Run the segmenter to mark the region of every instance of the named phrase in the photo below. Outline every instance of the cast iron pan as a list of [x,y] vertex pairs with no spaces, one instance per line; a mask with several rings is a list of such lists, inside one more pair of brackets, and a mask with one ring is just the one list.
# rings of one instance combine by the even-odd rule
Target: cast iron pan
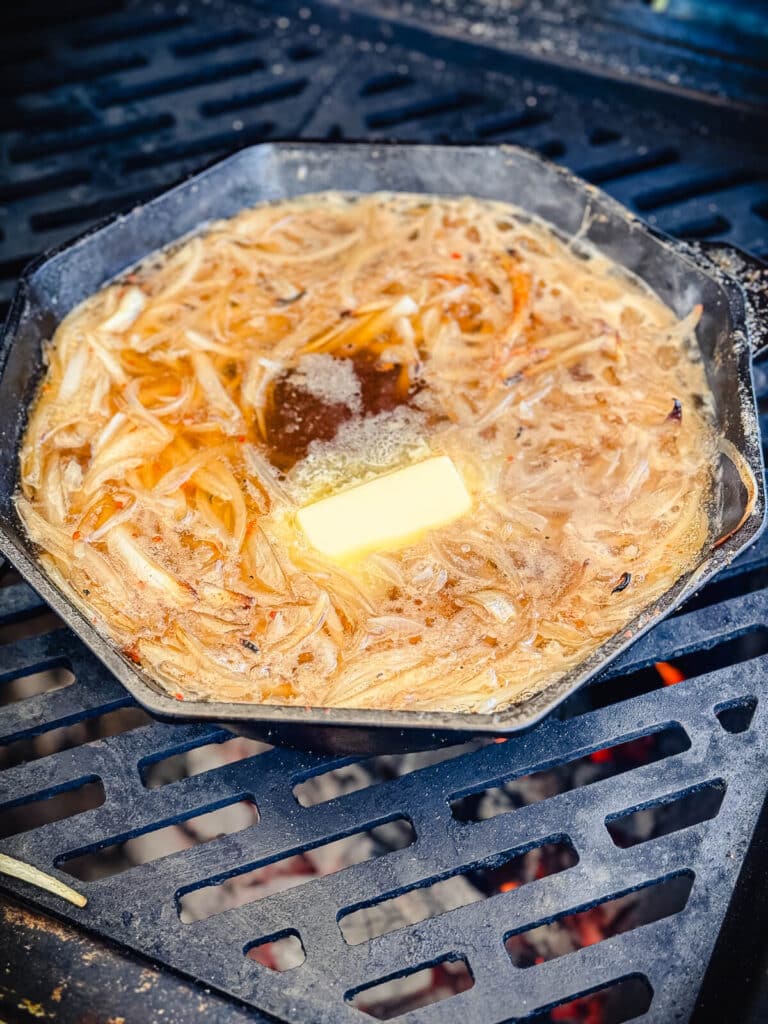
[[[35,262],[19,282],[0,347],[0,550],[146,709],[162,718],[226,721],[269,741],[331,752],[374,752],[423,748],[482,734],[507,735],[531,726],[709,580],[756,538],[765,521],[765,495],[762,458],[752,379],[752,358],[768,341],[768,319],[763,292],[768,277],[762,265],[733,250],[689,245],[659,236],[600,191],[526,151],[510,147],[266,144],[246,149],[126,215],[112,219]],[[717,427],[741,457],[738,473],[731,458],[722,458],[710,542],[699,565],[629,625],[569,673],[516,706],[494,714],[324,709],[187,701],[181,706],[117,649],[46,579],[11,501],[18,485],[17,452],[42,368],[42,347],[64,315],[82,300],[152,252],[218,218],[227,217],[252,204],[327,189],[367,192],[381,189],[483,197],[509,201],[549,221],[566,237],[585,240],[647,282],[678,315],[683,316],[699,301],[705,309],[696,334],[716,401]]]

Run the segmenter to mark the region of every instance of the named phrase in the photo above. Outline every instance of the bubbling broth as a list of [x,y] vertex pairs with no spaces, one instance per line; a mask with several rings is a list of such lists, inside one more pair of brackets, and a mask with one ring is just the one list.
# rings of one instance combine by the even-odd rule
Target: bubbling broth
[[[680,320],[643,285],[593,250],[572,248],[546,225],[505,204],[419,195],[325,193],[249,209],[150,259],[76,308],[60,325],[47,350],[47,368],[21,450],[18,509],[50,578],[135,662],[178,698],[325,707],[494,711],[526,698],[578,664],[696,565],[707,539],[716,439],[710,426],[711,398],[693,335],[701,309]],[[301,515],[333,500],[330,528],[342,549],[346,532],[365,533],[370,518],[401,523],[400,535],[371,537],[360,549],[332,556],[314,543]],[[428,463],[461,493],[455,514],[425,483]],[[442,521],[423,512],[430,503],[445,507]]]

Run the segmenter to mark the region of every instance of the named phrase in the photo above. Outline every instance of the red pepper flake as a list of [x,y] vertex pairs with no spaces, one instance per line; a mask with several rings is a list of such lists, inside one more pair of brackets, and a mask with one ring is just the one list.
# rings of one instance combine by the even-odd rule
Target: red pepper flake
[[153,543],[160,543],[162,540],[162,536],[160,535],[154,535],[152,539]]
[[453,252],[450,254],[452,259],[456,260],[460,260],[462,258],[462,254],[459,252]]
[[535,964],[540,964],[544,962],[544,957],[541,955],[539,955],[535,957]]
[[181,701],[185,700],[185,698],[183,694],[179,692],[175,692],[174,695],[175,699]]
[[514,880],[510,880],[504,882],[500,885],[499,890],[502,894],[506,892],[511,891],[520,887],[520,883]]
[[237,436],[237,441],[240,443],[245,443],[247,439],[246,435],[242,434]]
[[72,539],[76,541],[81,539],[82,534],[80,530],[75,530],[72,535]]
[[509,462],[513,462],[515,459],[515,455],[511,455],[513,454],[507,456],[507,461]]
[[133,662],[139,664],[140,662],[140,658],[138,652],[133,648],[125,648],[123,652],[126,657]]
[[276,617],[277,612],[275,610],[271,610],[269,613],[269,618],[273,621]]

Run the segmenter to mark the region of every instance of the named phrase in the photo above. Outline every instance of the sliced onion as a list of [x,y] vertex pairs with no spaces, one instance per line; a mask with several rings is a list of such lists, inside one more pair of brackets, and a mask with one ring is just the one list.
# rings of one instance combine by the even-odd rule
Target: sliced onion
[[188,606],[194,603],[194,595],[189,587],[181,583],[167,572],[131,538],[128,528],[122,524],[117,526],[107,534],[107,547],[110,555],[118,560],[139,580],[166,598],[174,605]]
[[186,329],[184,335],[188,343],[196,350],[207,352],[212,352],[219,355],[230,357],[239,355],[239,350],[235,347],[220,344],[192,329]]
[[368,617],[367,627],[375,634],[383,635],[400,634],[411,636],[424,632],[424,623],[415,619],[400,615],[381,615]]
[[208,448],[201,450],[163,476],[156,484],[154,490],[157,495],[168,495],[184,485],[194,474],[220,455],[225,450],[221,448]]
[[97,357],[101,362],[114,382],[119,385],[124,385],[127,381],[127,376],[117,358],[102,345],[98,343],[95,339],[91,339],[90,343],[93,351]]
[[285,637],[271,645],[272,650],[285,653],[294,650],[305,642],[323,627],[330,604],[328,594],[324,591],[320,591],[315,602],[311,608],[303,607],[300,612],[301,617],[295,629]]
[[258,525],[254,524],[248,533],[245,541],[244,550],[250,572],[254,578],[253,584],[263,586],[278,593],[284,590],[286,583],[285,575],[273,550],[263,531]]
[[65,402],[73,398],[80,388],[84,377],[89,357],[89,347],[84,345],[77,349],[67,363],[58,393],[59,402]]
[[508,595],[499,590],[490,589],[476,591],[466,596],[466,600],[484,609],[492,619],[499,623],[505,624],[515,617],[516,613],[515,605]]
[[212,362],[204,352],[194,352],[190,357],[196,377],[213,410],[221,414],[230,424],[232,431],[242,429],[242,416],[238,407],[229,396],[221,382]]
[[126,288],[114,313],[100,325],[100,330],[105,333],[123,333],[134,323],[147,304],[147,297],[140,288],[133,286]]
[[5,854],[0,854],[0,873],[17,879],[37,888],[45,890],[78,907],[83,908],[87,903],[87,898],[58,879],[31,865]]

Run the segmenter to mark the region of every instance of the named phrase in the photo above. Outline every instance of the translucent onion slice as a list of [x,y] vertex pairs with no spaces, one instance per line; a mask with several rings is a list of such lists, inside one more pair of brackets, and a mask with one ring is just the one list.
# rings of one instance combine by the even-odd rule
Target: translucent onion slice
[[175,605],[188,606],[194,603],[195,598],[191,588],[174,578],[154,559],[147,554],[133,539],[127,526],[122,524],[117,526],[107,534],[107,547],[111,556],[119,561],[133,574],[135,578],[165,597]]
[[509,595],[499,590],[490,589],[476,591],[466,596],[467,601],[482,608],[494,621],[505,624],[516,616],[516,608]]
[[242,431],[243,426],[242,416],[238,407],[227,393],[220,379],[210,358],[202,351],[193,352],[190,358],[197,379],[212,409],[220,414],[227,423],[228,429],[232,432]]
[[87,903],[86,897],[58,879],[31,865],[5,854],[0,854],[0,873],[27,883],[35,887],[49,892],[80,908],[85,907]]
[[100,330],[104,333],[123,333],[134,323],[147,304],[147,297],[140,288],[133,286],[126,288],[114,313],[100,324]]

